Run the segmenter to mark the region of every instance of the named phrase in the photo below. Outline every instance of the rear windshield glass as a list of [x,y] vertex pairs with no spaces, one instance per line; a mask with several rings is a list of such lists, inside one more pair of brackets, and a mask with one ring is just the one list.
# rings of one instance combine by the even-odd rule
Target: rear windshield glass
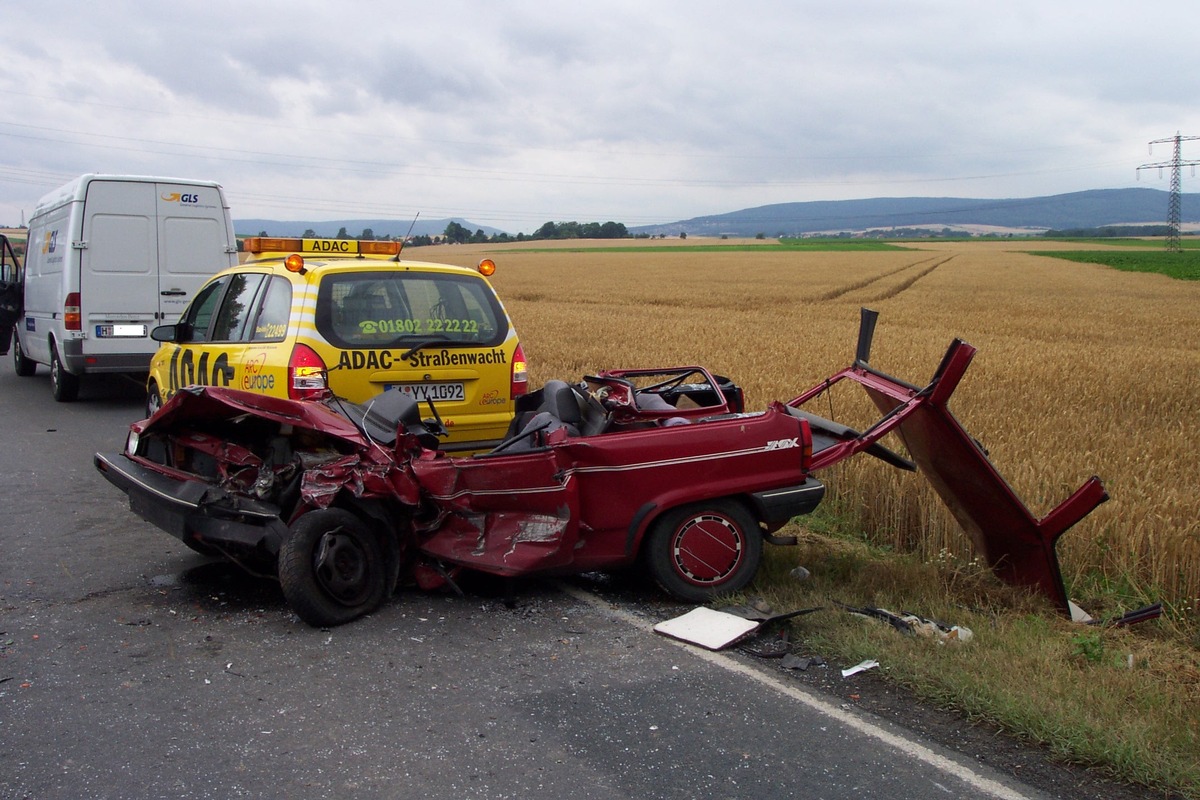
[[506,318],[490,287],[481,279],[449,274],[395,271],[384,273],[343,273],[324,276],[319,287],[316,317],[317,330],[331,343],[341,348],[384,348],[432,340],[442,344],[472,346],[493,346],[504,340],[508,333]]

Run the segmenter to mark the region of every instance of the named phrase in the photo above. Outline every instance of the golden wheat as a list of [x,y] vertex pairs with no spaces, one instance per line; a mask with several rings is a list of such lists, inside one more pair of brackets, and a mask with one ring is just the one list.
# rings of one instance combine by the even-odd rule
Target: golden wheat
[[[493,254],[500,266],[494,281],[521,334],[534,384],[555,376],[570,379],[600,368],[703,364],[744,386],[751,409],[791,397],[852,362],[860,305],[882,312],[871,363],[889,373],[920,384],[928,379],[950,341],[959,336],[980,350],[951,404],[958,419],[989,450],[991,459],[1037,517],[1045,514],[1092,474],[1101,475],[1112,498],[1062,538],[1058,549],[1068,584],[1115,581],[1194,610],[1200,596],[1200,428],[1195,422],[1200,384],[1200,284],[1024,254],[1025,242],[924,243],[903,251],[854,253],[781,251],[768,245],[750,252],[698,252],[662,246],[655,253],[507,250]],[[924,480],[860,459],[829,475],[840,499],[856,510],[874,540],[932,558],[945,554],[970,559],[969,542]],[[869,421],[869,406],[855,395],[839,392],[818,411],[861,425]],[[436,257],[469,265],[487,251],[481,247],[436,250]]]

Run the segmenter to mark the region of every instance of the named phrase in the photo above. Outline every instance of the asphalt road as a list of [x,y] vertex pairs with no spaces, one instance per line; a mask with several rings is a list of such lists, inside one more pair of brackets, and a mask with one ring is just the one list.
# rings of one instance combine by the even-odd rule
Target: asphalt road
[[[84,386],[79,403],[55,404],[46,372],[20,379],[3,363],[0,375],[0,795],[5,798],[610,798],[1039,798],[1068,796],[1030,786],[794,680],[774,663],[682,646],[649,631],[650,624],[686,611],[650,592],[586,580],[521,585],[511,608],[484,582],[465,595],[401,593],[368,618],[329,631],[307,627],[288,610],[276,585],[197,555],[128,512],[125,499],[92,468],[92,452],[120,450],[128,423],[140,416],[142,390],[117,378]],[[827,671],[849,688],[867,676],[842,679],[833,664]]]

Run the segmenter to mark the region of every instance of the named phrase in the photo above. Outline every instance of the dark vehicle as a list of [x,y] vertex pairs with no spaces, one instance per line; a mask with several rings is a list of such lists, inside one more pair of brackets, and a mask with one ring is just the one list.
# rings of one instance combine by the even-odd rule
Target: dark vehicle
[[[16,321],[20,316],[23,306],[23,272],[21,263],[7,237],[0,233],[0,355],[7,355],[11,344]],[[17,366],[20,371],[20,356],[18,355]]]
[[[451,582],[463,568],[507,577],[560,574],[625,567],[641,561],[662,588],[686,601],[701,602],[744,588],[756,574],[764,543],[789,544],[795,540],[774,535],[788,520],[817,508],[825,489],[812,473],[864,450],[902,469],[922,468],[1001,577],[1040,588],[1065,610],[1067,603],[1053,549],[1056,537],[1105,498],[1096,478],[1041,522],[1035,521],[944,406],[975,350],[956,340],[929,385],[919,389],[867,366],[874,314],[865,311],[856,364],[787,403],[773,402],[762,412],[745,412],[740,388],[700,367],[605,371],[574,384],[553,380],[521,401],[507,439],[489,453],[453,458],[436,448],[443,428],[431,403],[427,420],[412,397],[387,391],[363,406],[337,400],[295,401],[212,387],[183,389],[150,419],[133,424],[124,453],[95,455],[96,468],[128,495],[132,510],[199,552],[224,556],[259,574],[277,575],[286,599],[303,620],[318,627],[345,623],[376,608],[403,580],[431,589]],[[884,417],[862,433],[799,408],[844,378],[862,384]],[[899,433],[913,460],[885,448],[879,440],[889,432]]]

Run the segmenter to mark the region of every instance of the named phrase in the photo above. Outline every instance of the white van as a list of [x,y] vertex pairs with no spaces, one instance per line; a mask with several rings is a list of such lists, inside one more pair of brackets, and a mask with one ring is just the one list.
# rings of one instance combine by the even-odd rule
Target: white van
[[76,399],[81,377],[93,373],[146,373],[158,343],[149,338],[151,328],[177,319],[199,286],[214,273],[237,263],[236,243],[229,208],[219,183],[169,178],[86,174],[42,198],[30,219],[23,276],[23,307],[15,319],[15,337],[12,345],[15,371],[22,376],[33,375],[39,363],[49,366],[54,399],[67,402]]

